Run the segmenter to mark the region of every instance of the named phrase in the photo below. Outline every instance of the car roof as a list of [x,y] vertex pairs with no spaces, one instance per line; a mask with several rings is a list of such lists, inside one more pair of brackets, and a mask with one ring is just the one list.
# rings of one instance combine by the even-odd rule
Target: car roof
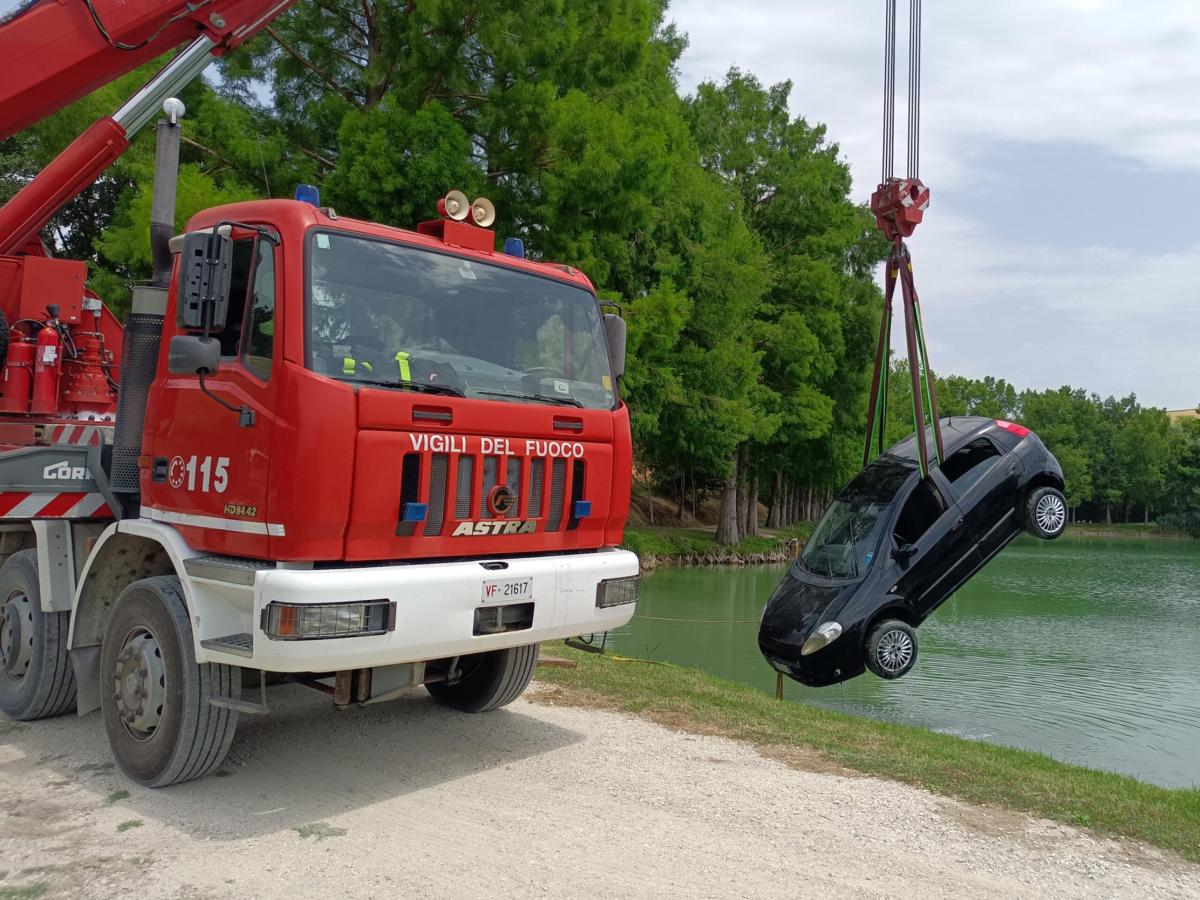
[[[968,441],[986,431],[997,427],[995,419],[981,416],[954,416],[940,418],[940,422],[944,448],[946,457],[952,454]],[[885,453],[884,457],[893,457],[890,464],[895,464],[901,461],[917,464],[918,456],[915,434],[891,446]],[[926,427],[926,443],[931,459],[934,455],[933,450],[934,440],[932,426]]]

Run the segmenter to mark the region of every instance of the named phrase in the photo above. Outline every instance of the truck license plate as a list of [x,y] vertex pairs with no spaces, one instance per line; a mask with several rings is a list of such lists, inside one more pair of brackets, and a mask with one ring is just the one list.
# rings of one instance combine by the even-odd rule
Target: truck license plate
[[532,578],[524,578],[522,579],[493,579],[484,581],[482,587],[482,603],[523,601],[532,600],[533,586]]

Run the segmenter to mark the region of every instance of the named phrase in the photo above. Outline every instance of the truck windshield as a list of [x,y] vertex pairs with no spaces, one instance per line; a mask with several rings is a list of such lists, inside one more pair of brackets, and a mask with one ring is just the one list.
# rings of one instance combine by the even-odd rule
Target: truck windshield
[[335,378],[385,387],[390,384],[490,400],[559,404],[597,409],[613,407],[615,396],[597,302],[591,292],[559,281],[461,257],[338,232],[317,232],[310,237],[308,260],[308,356],[310,369]]
[[800,556],[800,564],[812,573],[833,579],[857,578],[865,575],[877,553],[885,524],[897,493],[911,475],[914,466],[910,463],[883,457],[868,466],[840,492],[823,515]]

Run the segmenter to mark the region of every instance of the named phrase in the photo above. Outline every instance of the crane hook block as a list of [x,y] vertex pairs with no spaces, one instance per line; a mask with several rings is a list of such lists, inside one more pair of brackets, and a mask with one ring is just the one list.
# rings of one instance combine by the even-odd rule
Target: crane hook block
[[878,186],[871,198],[870,207],[879,228],[892,243],[912,235],[917,225],[922,221],[924,211],[929,207],[930,191],[919,179],[911,178],[901,179],[893,178]]

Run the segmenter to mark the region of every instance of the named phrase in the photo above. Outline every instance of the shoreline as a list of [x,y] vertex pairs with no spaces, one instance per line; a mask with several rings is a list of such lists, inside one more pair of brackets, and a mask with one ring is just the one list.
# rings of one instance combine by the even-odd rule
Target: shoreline
[[764,754],[803,769],[829,769],[905,783],[960,800],[1039,816],[1085,829],[1100,836],[1138,839],[1192,862],[1200,862],[1200,788],[1165,788],[1122,775],[1061,762],[1043,754],[811,706],[795,701],[778,701],[746,685],[713,676],[696,669],[606,654],[584,653],[552,641],[546,651],[574,662],[573,668],[539,668],[537,679],[556,688],[553,703],[616,710],[641,716],[685,733],[723,736],[748,743]]

